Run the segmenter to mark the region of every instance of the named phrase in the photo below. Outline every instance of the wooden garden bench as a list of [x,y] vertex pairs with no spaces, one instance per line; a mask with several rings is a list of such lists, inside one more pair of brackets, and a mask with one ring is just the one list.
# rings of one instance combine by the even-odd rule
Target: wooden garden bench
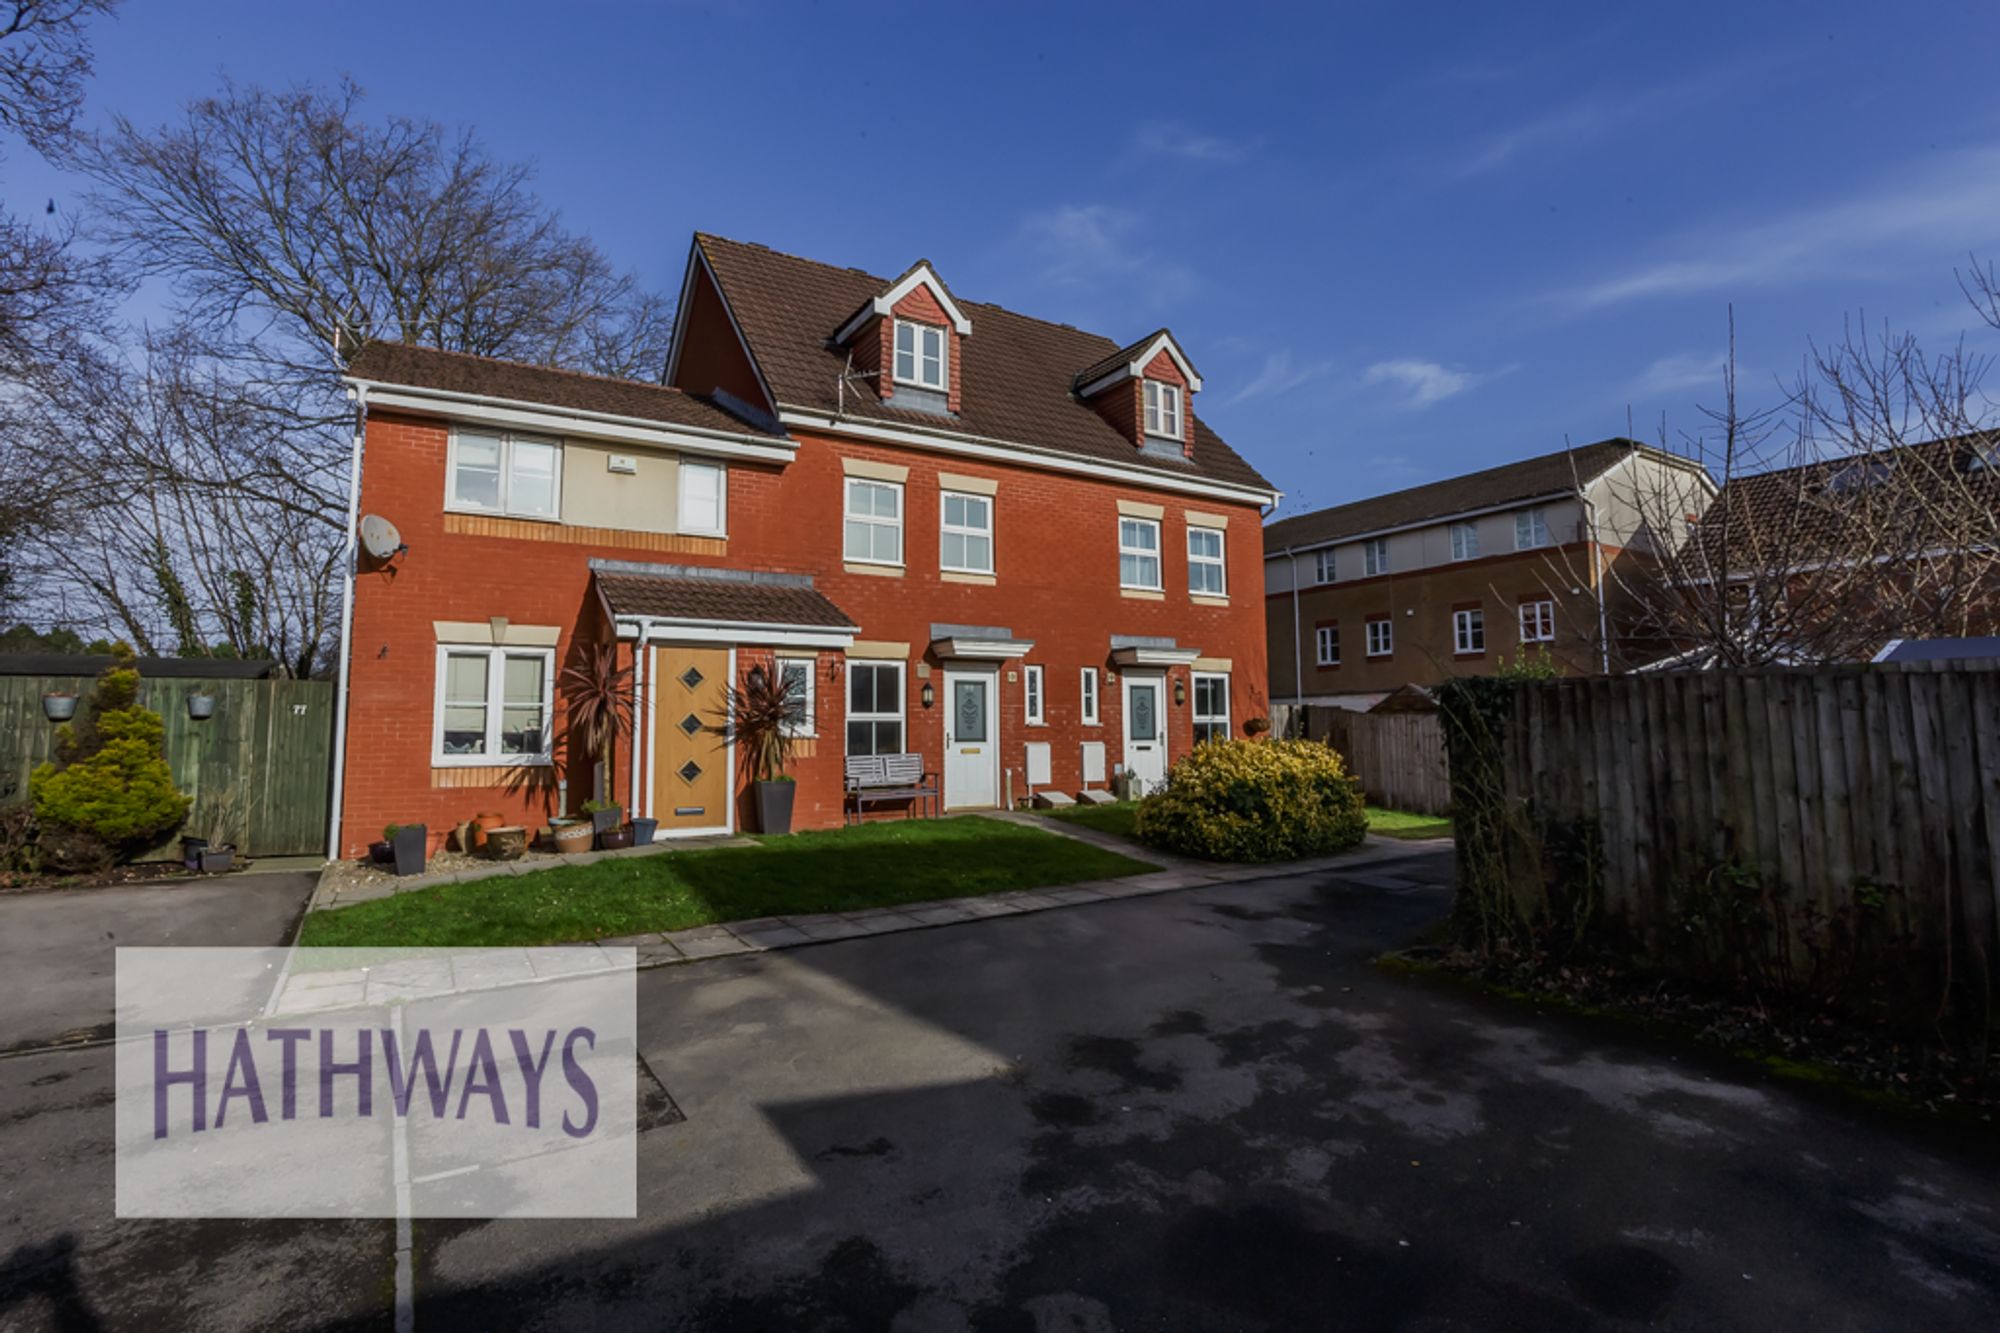
[[922,756],[916,753],[872,756],[849,756],[845,762],[845,792],[853,807],[854,822],[860,822],[865,804],[910,800],[912,814],[927,801],[930,814],[935,815],[939,789],[935,774],[925,771]]

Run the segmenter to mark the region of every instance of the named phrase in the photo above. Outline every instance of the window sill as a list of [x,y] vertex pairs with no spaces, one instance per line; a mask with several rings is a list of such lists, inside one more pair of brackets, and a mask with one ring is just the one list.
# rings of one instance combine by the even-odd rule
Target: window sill
[[1386,653],[1371,653],[1367,654],[1367,660],[1373,661],[1393,659],[1393,651]]
[[905,388],[943,395],[949,392],[949,384],[933,384],[916,380],[892,376],[890,382],[893,387]]
[[553,759],[547,756],[525,757],[478,755],[434,755],[430,763],[433,768],[494,768],[509,769],[553,767]]
[[1152,601],[1164,601],[1164,595],[1163,591],[1140,588],[1121,587],[1120,594],[1123,598]]
[[902,578],[905,574],[905,566],[852,561],[844,561],[843,571],[849,574],[894,578]]
[[943,582],[979,586],[997,586],[997,577],[990,573],[981,573],[969,571],[941,570],[939,580]]
[[1148,429],[1144,433],[1144,439],[1172,445],[1179,447],[1186,445],[1183,435],[1164,433]]
[[447,504],[443,508],[443,513],[556,525],[560,525],[562,521],[560,515],[545,515],[451,505]]
[[1228,595],[1221,595],[1201,593],[1190,593],[1190,603],[1194,605],[1217,607],[1226,607],[1231,603]]
[[1454,653],[1454,660],[1464,661],[1482,659],[1487,655],[1484,649],[1473,651],[1462,651]]

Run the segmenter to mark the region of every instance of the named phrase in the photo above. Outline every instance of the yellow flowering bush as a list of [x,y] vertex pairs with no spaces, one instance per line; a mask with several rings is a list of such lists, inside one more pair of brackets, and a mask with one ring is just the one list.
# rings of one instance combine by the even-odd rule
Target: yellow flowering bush
[[1335,750],[1318,742],[1229,740],[1201,744],[1171,767],[1166,787],[1141,801],[1135,830],[1142,842],[1183,855],[1231,861],[1275,861],[1336,852],[1358,845],[1368,830],[1362,795]]

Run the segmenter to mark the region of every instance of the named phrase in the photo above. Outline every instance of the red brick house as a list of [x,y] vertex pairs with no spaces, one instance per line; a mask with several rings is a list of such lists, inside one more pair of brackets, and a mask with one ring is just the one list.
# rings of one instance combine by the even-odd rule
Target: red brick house
[[[490,811],[533,826],[603,791],[673,835],[751,827],[745,773],[719,732],[729,685],[759,663],[800,683],[806,698],[794,763],[798,827],[839,823],[846,755],[916,752],[939,778],[947,810],[1104,786],[1122,765],[1152,780],[1200,737],[1232,733],[1265,707],[1260,514],[1274,488],[1194,414],[1202,378],[1166,329],[1128,344],[956,298],[927,262],[891,280],[700,234],[691,247],[664,387],[398,345],[373,345],[354,358],[347,379],[358,405],[356,515],[389,519],[407,550],[357,561],[347,639],[333,853],[355,855],[389,823],[427,822],[436,841],[453,823]],[[632,667],[640,722],[603,772],[566,738],[561,668],[604,640]]]

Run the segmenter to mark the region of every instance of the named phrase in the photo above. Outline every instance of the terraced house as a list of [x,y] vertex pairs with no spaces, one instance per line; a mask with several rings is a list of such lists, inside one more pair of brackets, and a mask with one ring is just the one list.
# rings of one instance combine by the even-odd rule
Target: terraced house
[[[612,380],[400,345],[375,345],[355,356],[347,379],[360,407],[357,513],[391,521],[404,549],[360,562],[352,590],[336,853],[355,854],[388,823],[426,821],[434,832],[488,811],[531,824],[601,793],[659,821],[667,836],[746,827],[745,773],[725,735],[730,685],[759,665],[792,681],[805,702],[796,726],[796,821],[805,827],[841,821],[847,757],[914,753],[937,779],[945,809],[993,807],[1036,791],[1102,787],[1121,766],[1152,782],[1200,738],[1232,733],[1260,706],[1266,648],[1258,581],[1261,511],[1278,499],[1269,483],[1199,419],[1202,376],[1167,329],[1125,343],[958,298],[928,262],[888,279],[706,234],[691,245],[664,385]],[[606,766],[569,743],[560,671],[589,643],[609,641],[631,669],[639,723]]]
[[1403,685],[1431,686],[1453,675],[1490,674],[1503,659],[1546,652],[1563,673],[1602,671],[1665,648],[1631,641],[1630,588],[1652,585],[1656,543],[1646,515],[1660,511],[1659,496],[1680,497],[1689,520],[1699,515],[1715,492],[1712,481],[1695,463],[1633,441],[1613,438],[1275,522],[1264,533],[1265,595],[1273,699],[1366,710]]

